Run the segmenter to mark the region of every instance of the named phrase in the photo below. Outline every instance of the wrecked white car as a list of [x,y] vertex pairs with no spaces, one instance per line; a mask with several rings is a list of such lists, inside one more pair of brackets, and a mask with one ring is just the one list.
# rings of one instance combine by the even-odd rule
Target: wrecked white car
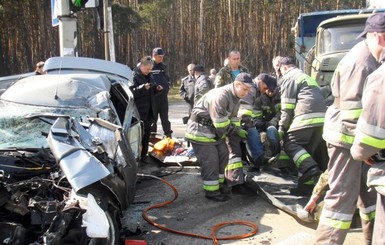
[[[123,65],[118,66],[119,73],[111,72],[115,64],[106,61],[83,58],[56,58],[47,60],[47,74],[27,77],[18,81],[8,88],[0,97],[0,240],[6,244],[120,244],[120,218],[123,212],[134,199],[137,169],[137,158],[140,151],[141,133],[140,121],[129,87],[129,72],[122,71]],[[75,64],[82,69],[74,68]]]

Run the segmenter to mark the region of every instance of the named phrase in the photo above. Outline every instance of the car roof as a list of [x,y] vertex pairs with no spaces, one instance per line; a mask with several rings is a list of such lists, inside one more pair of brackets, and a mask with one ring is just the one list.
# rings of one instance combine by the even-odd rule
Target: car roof
[[43,69],[43,71],[49,74],[56,73],[74,73],[76,70],[76,73],[82,72],[83,73],[100,73],[114,75],[123,78],[132,82],[133,78],[132,70],[128,66],[118,63],[99,59],[83,57],[71,57],[67,56],[65,57],[52,57],[46,60]]
[[109,93],[111,86],[111,82],[106,75],[100,74],[46,74],[27,77],[18,81],[6,90],[0,97],[3,100],[24,104],[43,106],[63,107],[68,106],[85,106],[90,105],[90,99],[95,98],[96,94]]

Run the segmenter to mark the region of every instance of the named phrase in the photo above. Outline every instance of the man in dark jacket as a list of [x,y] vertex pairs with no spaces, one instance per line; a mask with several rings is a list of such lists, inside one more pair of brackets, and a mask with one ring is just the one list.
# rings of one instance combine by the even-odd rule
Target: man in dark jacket
[[[238,116],[241,121],[241,126],[248,132],[247,143],[247,149],[252,159],[252,166],[255,170],[259,170],[259,167],[264,164],[265,157],[273,157],[280,153],[280,145],[278,133],[278,124],[280,117],[280,95],[277,86],[277,82],[275,78],[265,73],[262,73],[255,78],[254,83],[256,87],[248,96],[241,100],[240,111],[239,109]],[[266,132],[267,144],[269,148],[265,149],[263,144],[260,136],[262,132]],[[269,153],[265,155],[265,150]]]
[[151,124],[154,120],[155,116],[154,112],[155,94],[162,91],[162,85],[155,85],[151,71],[153,67],[153,63],[150,57],[143,57],[138,65],[134,70],[133,81],[133,85],[129,87],[134,96],[134,100],[142,121],[143,121],[143,127],[142,150],[140,156],[140,160],[146,164],[146,157],[148,152],[148,148],[151,130]]
[[152,56],[154,64],[152,71],[152,74],[154,78],[155,84],[163,87],[163,91],[160,95],[156,97],[154,111],[155,115],[155,119],[152,125],[151,132],[157,132],[157,126],[158,116],[159,114],[164,133],[167,137],[171,137],[172,132],[171,128],[171,124],[168,117],[169,106],[168,103],[168,94],[170,87],[170,79],[167,73],[167,66],[163,62],[163,60],[165,53],[163,49],[159,47],[153,49]]
[[194,103],[195,103],[206,93],[213,88],[214,88],[214,85],[209,77],[205,74],[203,65],[199,65],[199,64],[195,66],[194,71],[194,76],[196,80],[194,91]]

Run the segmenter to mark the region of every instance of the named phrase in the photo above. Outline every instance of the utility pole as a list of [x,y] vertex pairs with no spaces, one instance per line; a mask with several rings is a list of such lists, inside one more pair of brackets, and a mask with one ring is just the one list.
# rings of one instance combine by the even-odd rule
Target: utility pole
[[103,0],[103,12],[104,26],[103,24],[104,37],[105,55],[105,60],[109,60],[109,45],[108,37],[109,33],[108,22],[108,15],[107,11],[108,7],[108,0]]
[[[52,8],[54,6],[56,11],[56,3],[58,7],[57,10],[57,18],[59,21],[59,30],[60,52],[60,56],[77,56],[77,20],[74,14],[76,12],[82,10],[86,8],[95,8],[99,6],[99,0],[54,0]],[[109,0],[102,0],[107,3]],[[108,60],[108,52],[106,58]],[[107,18],[104,18],[106,22]],[[105,21],[105,26],[107,26],[106,23]]]
[[75,56],[75,52],[77,44],[77,27],[76,18],[71,16],[69,0],[58,0],[57,2],[59,6],[58,10],[59,28],[60,51],[60,57],[67,56]]

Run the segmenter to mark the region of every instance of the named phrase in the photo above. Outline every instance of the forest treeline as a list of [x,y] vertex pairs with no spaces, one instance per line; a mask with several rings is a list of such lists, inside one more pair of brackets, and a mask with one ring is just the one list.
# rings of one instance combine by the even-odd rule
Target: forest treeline
[[[366,0],[202,0],[108,0],[112,10],[116,61],[133,67],[142,56],[151,54],[153,47],[161,46],[166,52],[165,62],[168,66],[172,80],[175,81],[187,73],[186,66],[190,63],[199,63],[204,65],[207,71],[211,68],[220,68],[229,50],[235,49],[240,50],[242,57],[242,62],[255,75],[262,71],[271,72],[271,59],[277,55],[294,55],[294,39],[291,33],[291,29],[300,13],[336,9],[365,8]],[[0,0],[0,76],[9,75],[33,71],[35,63],[53,56],[60,56],[58,27],[51,27],[51,0]],[[104,35],[103,30],[98,29],[97,9],[86,9],[76,13],[78,22],[78,39],[77,52],[79,56],[99,58],[104,60]]]

